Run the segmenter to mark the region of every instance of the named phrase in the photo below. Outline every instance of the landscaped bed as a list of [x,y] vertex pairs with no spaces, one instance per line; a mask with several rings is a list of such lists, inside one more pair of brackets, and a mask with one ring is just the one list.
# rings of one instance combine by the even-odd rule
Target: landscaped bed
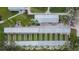
[[47,11],[47,7],[31,7],[31,12],[34,13],[45,13]]
[[66,12],[66,8],[64,7],[50,7],[50,12],[53,13],[65,13]]

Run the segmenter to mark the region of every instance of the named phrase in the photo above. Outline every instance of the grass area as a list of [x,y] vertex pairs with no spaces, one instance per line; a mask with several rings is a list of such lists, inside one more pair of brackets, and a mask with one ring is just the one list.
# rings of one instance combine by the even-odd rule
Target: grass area
[[10,12],[7,7],[0,7],[0,16],[2,16],[2,20],[6,20],[8,21],[4,22],[3,24],[0,24],[0,40],[4,38],[4,32],[3,34],[4,30],[4,27],[7,27],[14,26],[17,21],[21,21],[21,22],[23,26],[30,25],[28,24],[32,21],[30,20],[34,17],[32,15],[30,16],[26,14],[23,14],[13,18],[14,19],[8,20],[6,19],[9,19],[7,18],[14,15],[18,12]]
[[15,15],[17,12],[10,12],[7,7],[0,7],[0,16],[2,16],[3,20],[7,20],[4,24],[5,27],[10,26],[16,25],[14,24],[18,21],[21,21],[23,26],[27,25],[27,23],[28,25],[30,21],[33,17],[31,14],[31,16],[24,14],[18,16],[13,18],[14,19],[8,20],[7,21],[8,17]]
[[[2,16],[2,20],[7,20],[7,18],[17,13],[15,12],[13,13],[9,12],[8,8],[6,7],[0,7],[0,16]],[[4,27],[10,24],[11,25],[10,21],[8,21],[4,24],[0,24],[0,39],[4,38],[4,32],[3,34],[4,28]]]
[[12,19],[13,20],[13,24],[14,24],[18,21],[21,21],[21,24],[24,26],[29,25],[29,22],[30,24],[32,17],[33,19],[33,16],[25,15],[27,14],[24,14],[20,15]]
[[0,43],[4,38],[4,34],[3,29],[4,31],[4,26],[2,25],[0,25]]
[[2,16],[3,20],[7,19],[9,17],[17,13],[18,12],[13,12],[13,13],[9,11],[7,7],[0,7],[0,16]]
[[51,7],[50,10],[50,12],[55,13],[62,13],[66,12],[66,8],[64,7]]
[[47,7],[31,7],[31,12],[36,13],[45,13],[47,11]]

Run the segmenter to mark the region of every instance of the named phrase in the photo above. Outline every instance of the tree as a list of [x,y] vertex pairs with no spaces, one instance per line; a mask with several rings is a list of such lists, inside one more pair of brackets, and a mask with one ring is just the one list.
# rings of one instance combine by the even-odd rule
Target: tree
[[0,50],[4,50],[4,46],[5,44],[4,41],[5,43],[4,32],[4,28],[3,24],[0,24]]
[[64,23],[65,25],[68,24],[69,20],[69,17],[66,15],[62,15],[64,16],[60,16],[60,22]]
[[39,20],[32,19],[31,22],[32,25],[40,25],[38,21]]
[[77,38],[77,33],[76,29],[71,29],[70,37],[70,41],[72,49],[75,49],[76,48]]

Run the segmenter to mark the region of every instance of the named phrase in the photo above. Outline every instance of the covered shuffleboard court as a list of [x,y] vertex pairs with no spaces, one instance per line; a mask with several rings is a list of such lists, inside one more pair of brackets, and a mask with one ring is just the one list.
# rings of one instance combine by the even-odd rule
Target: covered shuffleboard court
[[61,45],[61,41],[63,45],[63,41],[65,44],[65,42],[68,38],[68,36],[70,33],[70,27],[66,26],[61,26],[57,25],[55,26],[41,26],[27,27],[8,27],[4,28],[4,32],[6,36],[6,39],[9,40],[14,40],[16,44],[18,44],[22,45],[20,44],[25,45],[23,44],[28,45],[33,45],[31,44],[40,45],[42,44],[43,45],[53,45],[51,44],[56,45],[54,44],[59,45]]

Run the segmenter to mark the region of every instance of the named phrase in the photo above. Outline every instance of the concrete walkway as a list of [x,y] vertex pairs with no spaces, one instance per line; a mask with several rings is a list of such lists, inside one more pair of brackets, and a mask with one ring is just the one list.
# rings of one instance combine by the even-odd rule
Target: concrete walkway
[[9,20],[15,17],[24,13],[26,11],[22,11],[18,13],[17,14],[10,17],[7,19]]

